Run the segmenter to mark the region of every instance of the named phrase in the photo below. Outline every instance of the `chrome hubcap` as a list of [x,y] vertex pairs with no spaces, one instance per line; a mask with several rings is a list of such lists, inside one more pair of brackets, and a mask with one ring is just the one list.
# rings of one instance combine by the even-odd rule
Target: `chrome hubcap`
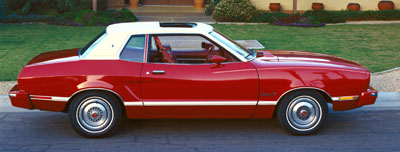
[[83,101],[79,106],[77,112],[77,117],[79,125],[86,131],[94,133],[103,131],[108,128],[111,124],[113,117],[114,114],[110,105],[107,100],[104,99],[99,97],[92,97]]
[[309,96],[301,96],[292,100],[290,104],[289,104],[286,112],[287,114],[287,118],[290,125],[294,128],[298,130],[304,131],[313,129],[320,122],[321,118],[321,107],[317,101],[313,98]]

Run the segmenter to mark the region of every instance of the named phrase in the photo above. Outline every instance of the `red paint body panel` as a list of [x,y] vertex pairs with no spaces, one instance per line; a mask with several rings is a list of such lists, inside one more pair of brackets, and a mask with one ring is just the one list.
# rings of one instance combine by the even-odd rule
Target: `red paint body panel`
[[[200,64],[196,65],[184,64],[155,64],[149,63],[144,65],[143,69],[141,82],[142,98],[144,102],[160,101],[164,102],[173,101],[180,101],[184,102],[197,101],[246,101],[253,102],[258,100],[258,94],[259,82],[257,72],[253,65],[248,62],[238,62],[236,63],[227,63],[222,67],[218,67],[214,64]],[[165,106],[161,107],[153,106],[146,106],[146,113],[153,115],[187,115],[203,115],[200,117],[216,117],[233,114],[237,116],[250,118],[255,109],[256,105],[252,106],[215,106],[211,107],[203,106],[190,107],[186,106]],[[155,70],[165,70],[164,74],[155,74],[151,72]]]
[[31,99],[32,104],[36,110],[37,109],[50,111],[54,111],[58,112],[63,111],[66,103],[64,102],[51,101],[41,100],[37,100]]
[[[320,56],[319,54],[313,53],[309,53],[310,58],[307,58],[304,52],[301,53],[302,57],[293,53],[285,53],[274,51],[275,54],[279,61],[279,62],[272,61],[261,58],[256,59],[250,62],[257,67],[260,78],[260,93],[276,93],[276,96],[260,96],[260,100],[266,100],[275,101],[279,99],[281,95],[290,90],[298,88],[316,88],[324,91],[332,97],[351,95],[357,95],[369,88],[369,72],[363,67],[354,64],[350,66],[346,60],[342,61],[345,63],[337,63],[339,59],[335,58],[332,62],[331,59],[317,61],[319,60],[312,60]],[[284,54],[286,58],[282,61],[279,53]],[[331,56],[325,55],[321,55],[321,58],[332,58]]]
[[374,104],[377,98],[377,96],[378,92],[372,88],[370,88],[366,91],[361,93],[358,100],[348,101],[334,101],[332,102],[333,106],[333,110],[337,111],[341,111],[348,110],[360,107],[366,105]]
[[256,110],[253,115],[252,118],[257,119],[259,119],[272,118],[276,107],[275,105],[258,105]]
[[151,107],[146,107],[146,111],[148,114],[148,118],[158,119],[169,118],[187,119],[191,118],[208,119],[215,119],[220,118],[229,119],[227,118],[233,119],[238,118],[249,119],[254,111],[256,106],[153,106]]
[[[332,56],[315,53],[292,51],[263,51],[263,57],[259,57],[247,62],[240,62],[224,63],[218,67],[213,64],[170,64],[142,63],[119,60],[81,60],[77,55],[77,49],[72,49],[41,54],[28,63],[21,72],[18,79],[19,86],[10,92],[17,95],[10,98],[14,106],[30,109],[37,109],[55,111],[63,111],[68,102],[78,93],[92,89],[108,91],[115,94],[126,104],[125,109],[128,118],[142,119],[149,118],[271,118],[278,102],[288,92],[298,89],[315,89],[327,94],[328,97],[351,96],[355,95],[360,96],[359,100],[353,101],[332,102],[334,110],[345,110],[375,103],[376,97],[371,95],[377,91],[368,90],[370,78],[370,74],[368,70],[356,63]],[[186,105],[152,106],[147,104],[163,103],[167,104],[171,102],[196,102],[200,105]],[[70,99],[66,101],[30,100],[29,95],[44,96],[49,96],[59,100]],[[221,105],[201,105],[203,102],[219,102]],[[244,105],[223,105],[227,103],[240,102]],[[259,102],[274,103],[271,105],[259,105]]]
[[10,99],[13,106],[28,109],[33,109],[33,107],[29,97],[29,95],[28,93],[24,91],[20,91],[18,85],[15,85],[10,91],[10,95],[13,94],[15,94],[15,97],[10,96]]

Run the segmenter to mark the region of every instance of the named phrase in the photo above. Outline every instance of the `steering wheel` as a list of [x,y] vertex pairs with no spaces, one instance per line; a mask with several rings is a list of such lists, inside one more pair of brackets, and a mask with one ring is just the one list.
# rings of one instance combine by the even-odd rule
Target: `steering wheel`
[[204,47],[207,51],[208,49],[208,54],[206,60],[205,64],[206,63],[211,63],[214,52],[214,48],[215,48],[213,44],[204,42]]

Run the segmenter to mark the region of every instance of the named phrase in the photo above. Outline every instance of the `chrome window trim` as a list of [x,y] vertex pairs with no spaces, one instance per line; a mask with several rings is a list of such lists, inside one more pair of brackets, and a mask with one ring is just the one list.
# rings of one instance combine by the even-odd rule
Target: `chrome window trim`
[[[211,32],[204,35],[205,36],[212,40],[216,43],[218,43],[221,47],[225,48],[225,50],[229,51],[229,52],[241,61],[243,62],[247,62],[251,60],[248,60],[242,56],[240,55],[235,51],[229,47],[227,46],[222,42],[218,40],[218,39],[211,35]],[[213,30],[212,32],[214,32]]]
[[108,35],[108,33],[106,32],[96,40],[84,53],[85,54],[80,55],[80,58],[84,58],[82,59],[86,58],[86,56],[90,54],[94,49],[93,47],[96,45],[96,46],[102,42]]

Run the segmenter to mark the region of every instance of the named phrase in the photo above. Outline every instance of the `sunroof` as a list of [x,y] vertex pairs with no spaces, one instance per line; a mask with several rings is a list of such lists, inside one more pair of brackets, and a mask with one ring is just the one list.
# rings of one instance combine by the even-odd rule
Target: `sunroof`
[[160,27],[177,27],[192,28],[197,26],[197,24],[195,23],[160,23]]

